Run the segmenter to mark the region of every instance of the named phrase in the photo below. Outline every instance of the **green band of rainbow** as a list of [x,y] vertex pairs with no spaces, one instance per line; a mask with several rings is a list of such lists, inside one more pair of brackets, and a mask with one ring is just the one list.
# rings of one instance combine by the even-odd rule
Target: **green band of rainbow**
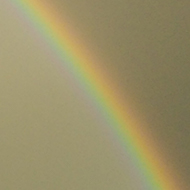
[[12,2],[20,8],[46,38],[54,49],[66,63],[69,70],[71,70],[86,90],[92,97],[107,120],[111,125],[117,134],[126,150],[131,156],[134,161],[134,163],[138,168],[144,179],[148,185],[147,185],[150,190],[176,190],[180,189],[177,182],[173,179],[174,174],[171,174],[171,171],[162,160],[160,154],[157,150],[155,144],[142,129],[128,111],[126,111],[126,104],[113,89],[112,83],[101,69],[97,65],[94,57],[92,60],[91,53],[84,48],[82,44],[75,36],[74,32],[66,21],[58,15],[51,5],[43,0],[12,0]]

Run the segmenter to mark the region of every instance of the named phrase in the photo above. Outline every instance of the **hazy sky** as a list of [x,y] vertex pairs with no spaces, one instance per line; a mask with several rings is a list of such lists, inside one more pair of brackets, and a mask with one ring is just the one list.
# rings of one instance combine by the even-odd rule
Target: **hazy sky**
[[178,172],[186,181],[189,185],[190,177],[190,116],[190,102],[189,98],[190,90],[189,86],[190,80],[190,53],[190,25],[189,16],[190,2],[186,0],[179,1],[175,0],[166,0],[154,1],[148,0],[144,1],[122,0],[115,1],[101,0],[91,1],[87,0],[77,1],[75,0],[71,1],[55,1],[59,6],[59,10],[70,15],[76,22],[82,31],[85,38],[90,39],[96,50],[103,58],[109,60],[105,62],[104,68],[110,69],[115,76],[127,97],[128,95],[133,96],[136,105],[145,118],[144,118],[149,124],[150,129],[162,145],[169,157],[168,162],[173,162]]
[[[123,158],[119,149],[117,152],[117,143],[107,129],[102,121],[98,121],[93,110],[89,111],[89,105],[77,90],[77,84],[70,80],[67,73],[59,67],[60,63],[54,54],[49,57],[50,48],[46,47],[46,43],[38,40],[36,33],[22,17],[3,0],[0,0],[0,94],[1,150],[2,154],[0,175],[2,180],[0,184],[0,189],[64,189],[75,190],[86,189],[133,190],[145,188],[135,182],[139,178],[132,173],[130,163],[119,163]],[[190,109],[189,90],[190,78],[190,53],[190,38],[189,34],[190,28],[189,14],[190,4],[188,0],[179,1],[175,0],[145,1],[135,0],[109,0],[53,0],[60,14],[66,15],[80,32],[81,36],[91,48],[95,55],[103,60],[102,68],[111,73],[126,98],[133,96],[134,108],[141,117],[147,124],[154,137],[159,143],[168,162],[172,164],[175,169],[185,182],[188,190],[190,186]]]

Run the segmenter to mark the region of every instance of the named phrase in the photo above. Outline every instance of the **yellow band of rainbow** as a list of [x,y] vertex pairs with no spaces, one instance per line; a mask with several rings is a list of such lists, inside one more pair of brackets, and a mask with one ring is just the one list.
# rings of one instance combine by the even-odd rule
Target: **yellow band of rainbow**
[[55,10],[50,4],[43,0],[11,0],[28,18],[34,24],[50,43],[53,49],[58,52],[60,57],[67,63],[66,67],[71,70],[88,93],[90,95],[91,95],[101,111],[116,133],[126,150],[131,156],[147,184],[148,189],[153,190],[180,190],[178,182],[174,178],[175,174],[172,174],[172,172],[163,161],[160,154],[157,150],[155,143],[151,139],[142,129],[132,117],[126,109],[126,103],[119,96],[114,89],[113,85],[109,78],[103,72],[94,59],[91,54],[76,37],[75,33],[66,20],[58,15]]

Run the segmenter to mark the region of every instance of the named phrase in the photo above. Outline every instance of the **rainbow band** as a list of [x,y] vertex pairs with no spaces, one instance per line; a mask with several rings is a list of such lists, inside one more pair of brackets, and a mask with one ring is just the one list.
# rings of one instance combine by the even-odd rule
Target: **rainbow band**
[[92,61],[92,57],[88,51],[83,47],[81,42],[77,39],[71,29],[67,22],[60,17],[52,7],[53,6],[42,0],[13,0],[11,1],[21,9],[46,38],[54,49],[64,61],[66,67],[73,73],[76,78],[80,81],[81,85],[92,98],[105,118],[110,124],[121,140],[123,145],[129,153],[132,159],[142,175],[147,185],[148,189],[153,190],[176,190],[180,189],[177,182],[173,178],[174,174],[171,174],[171,170],[166,167],[162,160],[160,155],[157,150],[155,144],[147,134],[142,133],[142,130],[131,117],[125,109],[126,105],[125,102],[120,99],[118,94],[113,91],[113,85],[106,75],[97,66],[96,61]]

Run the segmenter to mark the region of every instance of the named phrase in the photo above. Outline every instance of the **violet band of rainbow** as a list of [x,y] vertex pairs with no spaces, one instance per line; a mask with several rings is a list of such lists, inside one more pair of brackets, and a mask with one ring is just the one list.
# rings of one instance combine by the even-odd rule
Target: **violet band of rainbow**
[[147,185],[148,189],[153,190],[180,190],[178,180],[174,179],[175,174],[167,167],[167,163],[163,162],[163,156],[157,150],[156,145],[146,133],[142,133],[141,127],[136,124],[136,122],[131,119],[130,111],[125,111],[127,110],[125,101],[119,97],[110,80],[98,66],[97,68],[96,60],[79,39],[76,39],[75,31],[69,30],[70,28],[69,23],[57,14],[55,10],[50,4],[43,0],[9,0],[16,5],[19,9],[32,23],[47,40],[49,44],[58,54],[62,58],[64,62],[63,66],[70,70],[78,81],[79,84],[89,96],[91,96],[95,104],[103,115],[120,140],[121,144],[130,155],[135,164],[142,175],[143,179]]

